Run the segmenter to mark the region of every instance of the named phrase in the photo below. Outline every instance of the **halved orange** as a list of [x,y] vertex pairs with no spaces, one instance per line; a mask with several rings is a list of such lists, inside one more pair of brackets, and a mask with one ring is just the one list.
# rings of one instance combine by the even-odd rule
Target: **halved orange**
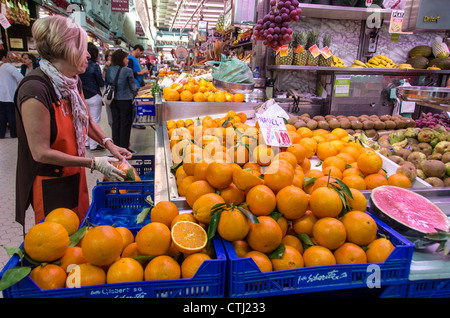
[[171,235],[172,241],[175,246],[180,252],[188,254],[198,253],[204,248],[205,248],[208,240],[206,231],[201,225],[188,221],[179,221],[173,225],[171,231]]
[[178,91],[178,93],[184,92],[183,91],[184,89],[183,85],[182,85],[178,83],[173,83],[171,86],[171,88],[177,91]]

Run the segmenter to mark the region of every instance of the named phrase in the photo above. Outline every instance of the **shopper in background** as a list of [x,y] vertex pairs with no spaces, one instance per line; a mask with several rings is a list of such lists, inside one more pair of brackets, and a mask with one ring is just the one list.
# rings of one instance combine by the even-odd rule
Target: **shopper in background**
[[[104,80],[105,78],[107,69],[111,66],[112,55],[114,52],[114,50],[107,50],[105,53],[105,61],[103,65],[102,66],[102,76]],[[106,113],[107,114],[108,124],[112,130],[112,116],[111,112],[110,105],[105,105]]]
[[132,69],[134,77],[136,82],[137,88],[138,89],[142,86],[143,82],[143,76],[149,73],[148,72],[147,70],[141,70],[139,59],[143,54],[144,52],[144,48],[142,45],[138,44],[138,45],[134,46],[133,51],[129,54],[128,59],[129,57],[128,67]]
[[31,71],[39,66],[37,62],[37,58],[32,54],[28,53],[23,53],[22,56],[23,63],[20,70],[21,74],[24,76],[28,75]]
[[114,52],[114,50],[107,50],[105,53],[105,62],[102,67],[102,75],[105,79],[106,71],[111,65],[112,55]]
[[112,66],[109,67],[106,73],[105,81],[107,86],[114,83],[117,73],[120,72],[118,77],[117,86],[115,86],[115,92],[114,99],[110,106],[113,120],[112,125],[112,134],[114,143],[134,153],[134,151],[129,149],[130,137],[133,118],[133,100],[137,91],[137,85],[132,70],[127,67],[129,62],[128,54],[122,50],[116,50],[112,56]]
[[[89,207],[89,196],[85,173],[85,169],[98,170],[110,180],[123,180],[123,174],[110,162],[131,158],[131,152],[117,146],[102,131],[90,116],[87,106],[84,100],[81,81],[78,74],[84,73],[88,65],[87,34],[83,29],[66,17],[56,15],[36,20],[32,27],[32,34],[35,41],[37,50],[41,57],[40,66],[25,77],[18,87],[15,98],[18,139],[18,153],[16,179],[16,221],[24,225],[26,209],[31,204],[34,210],[36,223],[42,221],[46,215],[54,209],[62,207],[72,209],[82,221]],[[114,157],[98,157],[90,158],[85,156],[85,144],[88,136],[110,151]]]
[[[134,77],[136,82],[137,88],[138,91],[140,87],[144,85],[143,79],[144,75],[149,74],[149,70],[141,70],[139,59],[143,54],[144,52],[144,47],[139,44],[133,47],[133,51],[129,54],[128,59],[129,57],[128,67],[132,69]],[[145,129],[145,126],[139,125],[133,125],[133,128],[141,129]],[[136,107],[137,106],[133,105],[133,121],[134,121],[136,114]]]
[[7,62],[8,52],[2,49],[0,52],[0,123],[0,138],[5,138],[8,123],[9,125],[10,137],[15,138],[17,137],[14,101],[14,95],[19,83],[23,78],[23,77],[12,64]]
[[149,76],[153,75],[153,64],[151,63],[150,56],[147,56],[146,61],[146,65],[148,72],[147,76],[148,75]]
[[[92,42],[88,42],[88,52],[90,56],[88,60],[88,66],[85,72],[79,75],[83,85],[83,92],[91,117],[98,126],[101,120],[102,107],[103,103],[101,96],[104,85],[104,81],[102,76],[100,67],[98,63],[99,50]],[[91,151],[105,150],[104,148],[97,143],[94,139],[88,137],[87,145]]]

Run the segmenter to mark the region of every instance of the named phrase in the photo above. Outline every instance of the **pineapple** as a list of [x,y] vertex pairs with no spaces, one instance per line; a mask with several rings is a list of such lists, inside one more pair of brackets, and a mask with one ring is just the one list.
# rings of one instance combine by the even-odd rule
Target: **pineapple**
[[[321,54],[319,57],[319,66],[329,67],[331,66],[333,61],[332,57],[330,57],[327,59]],[[330,48],[331,38],[331,36],[329,35],[324,35],[323,40],[323,48],[327,47]]]
[[317,30],[313,30],[308,33],[307,52],[307,60],[306,65],[311,66],[317,66],[318,64],[320,54],[319,56],[313,57],[312,53],[309,51],[309,47],[310,48],[316,44],[317,46],[319,33]]
[[[296,33],[296,41],[299,45],[303,46],[303,52],[299,53],[294,53],[293,65],[306,65],[307,59],[307,51],[306,47],[307,43],[307,32],[301,31],[303,32]],[[296,49],[295,47],[294,50]]]
[[224,15],[222,12],[219,16],[216,26],[216,30],[219,32],[223,32],[225,31],[224,28]]
[[276,56],[275,61],[276,65],[292,65],[294,53],[294,49],[293,46],[295,41],[293,40],[290,42],[289,42],[287,50],[287,54],[283,56],[281,54],[283,50],[284,49],[280,49],[276,54]]

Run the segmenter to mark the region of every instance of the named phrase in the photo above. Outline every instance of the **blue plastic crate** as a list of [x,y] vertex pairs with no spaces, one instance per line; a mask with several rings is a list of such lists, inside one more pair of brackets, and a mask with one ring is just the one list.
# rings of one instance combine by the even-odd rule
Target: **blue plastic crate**
[[[267,272],[261,272],[254,261],[250,258],[238,258],[230,241],[223,240],[228,259],[227,266],[227,297],[258,297],[277,296],[338,290],[362,288],[369,288],[367,283],[379,282],[380,286],[389,286],[407,283],[414,246],[411,242],[374,217],[377,223],[379,232],[388,236],[396,248],[384,263],[368,264],[352,264],[312,267],[305,267],[297,269]],[[386,293],[386,297],[390,295],[396,295],[400,297],[405,294],[403,289],[395,291],[392,290]]]
[[[4,298],[57,297],[113,298],[129,297],[140,298],[223,298],[225,294],[226,253],[220,239],[214,237],[213,241],[216,258],[204,262],[193,278],[185,279],[135,282],[137,283],[110,284],[77,288],[68,288],[49,290],[41,290],[29,277],[3,291]],[[136,224],[136,216],[146,204],[144,199],[148,195],[153,196],[153,182],[143,182],[139,183],[123,181],[125,182],[109,183],[95,186],[93,190],[93,199],[87,214],[80,226],[88,224],[124,226],[130,229],[135,236],[140,229],[151,221],[147,215],[146,222]],[[8,269],[18,265],[19,257],[15,254],[5,266],[0,276]],[[118,193],[117,190],[126,190],[128,193]],[[127,217],[131,222],[125,220]],[[113,213],[104,213],[110,211]]]
[[425,280],[409,281],[407,285],[406,297],[411,298],[450,298],[450,279],[433,279],[431,280]]
[[[108,284],[82,287],[76,288],[66,288],[47,290],[42,290],[28,277],[3,291],[3,298],[224,298],[225,282],[226,255],[220,239],[214,239],[213,242],[217,258],[204,261],[193,278],[183,279],[152,281],[146,281],[127,283]],[[3,276],[5,271],[12,267],[19,266],[19,257],[15,254],[5,266],[0,274],[0,278]]]
[[93,188],[91,204],[86,217],[89,223],[95,225],[99,224],[121,226],[127,227],[132,230],[141,227],[150,222],[149,214],[146,218],[143,223],[137,224],[136,219],[138,214],[141,213],[142,209],[149,206],[145,199],[149,196],[154,200],[154,181],[144,181],[140,182],[130,181],[122,181],[120,182],[100,182]]

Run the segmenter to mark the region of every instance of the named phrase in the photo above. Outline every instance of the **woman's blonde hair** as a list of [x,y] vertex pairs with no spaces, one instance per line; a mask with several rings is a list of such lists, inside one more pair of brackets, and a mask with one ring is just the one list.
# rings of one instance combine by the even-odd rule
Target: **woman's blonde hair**
[[86,60],[87,44],[87,34],[85,30],[78,25],[71,19],[58,15],[50,16],[36,20],[32,27],[32,35],[35,41],[36,49],[41,57],[50,61],[51,62],[56,59],[62,59],[66,60],[75,66],[79,66]]

